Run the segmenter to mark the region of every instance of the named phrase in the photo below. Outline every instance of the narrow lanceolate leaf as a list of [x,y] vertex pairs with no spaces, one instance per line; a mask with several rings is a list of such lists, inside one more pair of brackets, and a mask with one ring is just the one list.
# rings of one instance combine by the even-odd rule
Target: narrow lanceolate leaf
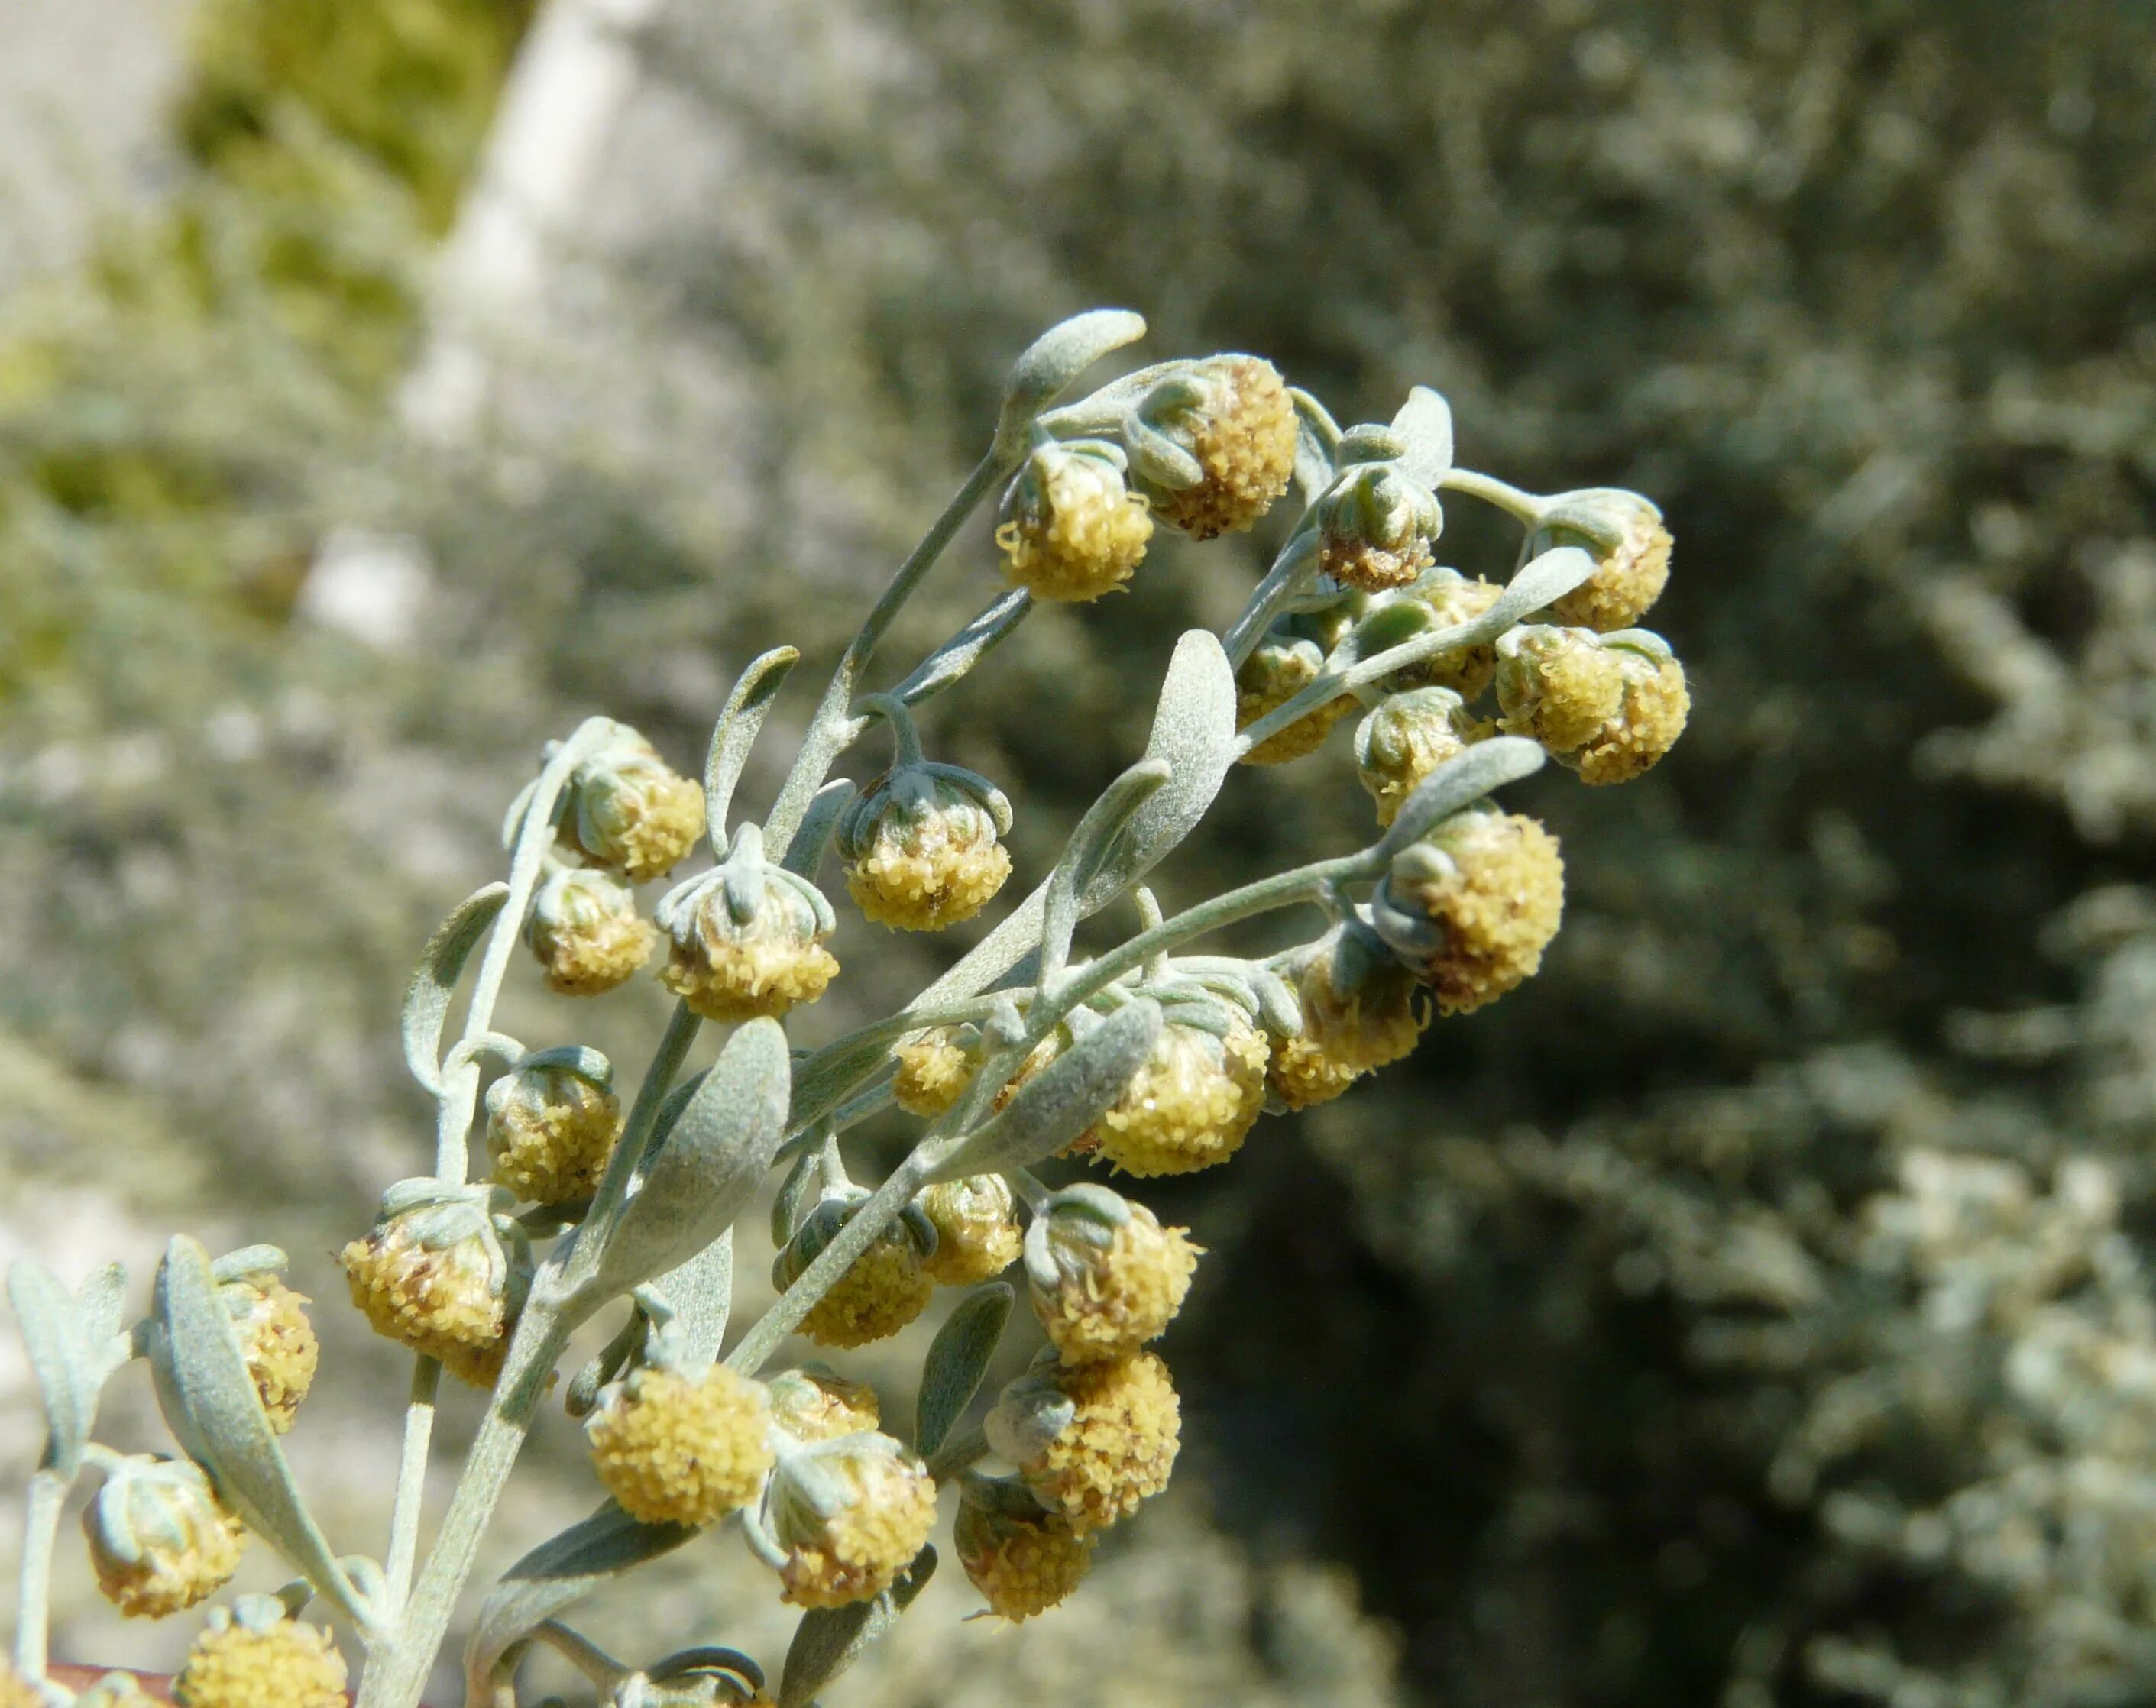
[[1014,1289],[997,1281],[978,1289],[960,1303],[939,1331],[926,1357],[916,1408],[916,1449],[924,1458],[932,1455],[942,1444],[977,1393],[992,1362],[1014,1300]]
[[994,439],[994,454],[1006,461],[1015,461],[1023,450],[1032,423],[1085,370],[1106,355],[1142,337],[1147,327],[1142,316],[1128,310],[1103,308],[1072,316],[1045,331],[1018,357],[1010,372]]
[[889,1589],[870,1600],[834,1608],[816,1608],[804,1614],[787,1654],[778,1696],[778,1708],[808,1708],[819,1695],[856,1660],[867,1646],[889,1629],[927,1585],[937,1563],[935,1549],[925,1546]]
[[907,706],[916,705],[961,680],[998,644],[1013,632],[1030,610],[1033,596],[1025,589],[1014,589],[1002,595],[926,659],[893,692]]
[[658,1277],[651,1285],[676,1312],[673,1328],[680,1357],[690,1372],[701,1372],[716,1360],[731,1314],[733,1285],[733,1238],[730,1227],[688,1261]]
[[850,780],[837,779],[824,784],[814,796],[780,862],[783,869],[814,881],[822,863],[838,820],[855,797],[856,787]]
[[234,1326],[217,1290],[208,1253],[197,1241],[180,1235],[172,1241],[157,1276],[151,1317],[149,1356],[161,1408],[176,1441],[208,1470],[227,1505],[325,1597],[362,1627],[371,1624],[373,1615],[357,1595],[305,1505],[248,1372]]
[[640,1523],[609,1501],[590,1516],[542,1544],[516,1563],[485,1598],[465,1654],[471,1700],[492,1700],[491,1676],[505,1652],[530,1632],[611,1579],[682,1546],[699,1532],[689,1526]]
[[1080,900],[1109,868],[1128,864],[1124,846],[1132,821],[1149,798],[1172,781],[1167,762],[1149,757],[1129,767],[1102,792],[1081,819],[1050,881],[1045,903],[1042,933],[1044,965],[1060,967],[1079,917]]
[[1582,584],[1594,572],[1594,560],[1588,552],[1576,546],[1563,546],[1543,552],[1519,569],[1496,602],[1476,623],[1471,644],[1495,637]]
[[403,1037],[407,1064],[419,1085],[439,1095],[440,1045],[446,1014],[469,957],[506,901],[510,888],[497,882],[478,891],[454,910],[431,939],[408,988],[403,1010]]
[[1427,387],[1415,386],[1394,418],[1391,428],[1407,444],[1406,454],[1399,459],[1404,469],[1419,484],[1434,489],[1452,466],[1454,453],[1453,414],[1444,397]]
[[1152,1049],[1163,1021],[1158,1005],[1144,999],[1131,1002],[1101,1023],[1018,1090],[1007,1107],[969,1136],[931,1171],[930,1184],[1030,1166],[1061,1150],[1093,1126],[1118,1100]]
[[1081,914],[1089,916],[1113,901],[1178,845],[1208,812],[1234,762],[1235,709],[1235,674],[1218,638],[1208,630],[1190,630],[1179,639],[1164,680],[1145,757],[1168,763],[1169,780],[1140,806],[1106,861],[1079,894]]
[[1297,434],[1294,475],[1298,499],[1306,507],[1331,485],[1336,473],[1334,457],[1342,431],[1321,402],[1302,389],[1291,387],[1289,393],[1296,414]]
[[1498,736],[1480,743],[1435,769],[1403,803],[1389,830],[1371,851],[1373,868],[1419,839],[1435,825],[1502,786],[1531,775],[1543,765],[1546,755],[1537,743],[1520,736]]
[[75,1475],[94,1424],[99,1383],[94,1381],[75,1301],[59,1282],[35,1264],[21,1259],[9,1268],[8,1288],[10,1303],[43,1399],[48,1438],[42,1464],[69,1479]]
[[726,846],[726,824],[731,800],[771,705],[799,656],[796,648],[783,646],[768,651],[751,662],[737,682],[715,726],[707,757],[704,783],[708,832],[714,854],[723,854]]
[[643,1178],[610,1228],[590,1230],[603,1243],[592,1275],[575,1287],[570,1315],[577,1319],[659,1275],[688,1263],[732,1226],[767,1171],[783,1133],[789,1097],[790,1062],[785,1034],[776,1021],[758,1018],[737,1030],[644,1170]]

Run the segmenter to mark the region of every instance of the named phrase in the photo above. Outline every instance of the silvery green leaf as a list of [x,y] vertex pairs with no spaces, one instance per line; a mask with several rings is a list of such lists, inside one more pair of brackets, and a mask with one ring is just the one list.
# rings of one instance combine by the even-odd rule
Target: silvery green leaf
[[819,1121],[841,1099],[891,1056],[894,1039],[879,1028],[860,1037],[842,1039],[811,1055],[800,1064],[794,1082],[793,1119],[796,1126]]
[[1171,781],[1168,762],[1149,757],[1134,763],[1104,789],[1081,818],[1050,880],[1044,905],[1042,937],[1044,965],[1060,967],[1078,919],[1079,898],[1096,885],[1104,870],[1128,864],[1119,847],[1135,814],[1155,792]]
[[371,1625],[373,1618],[350,1583],[307,1510],[247,1370],[235,1327],[218,1290],[206,1250],[192,1239],[177,1235],[170,1244],[155,1281],[147,1350],[158,1400],[168,1427],[183,1449],[208,1469],[225,1503],[324,1596],[361,1626]]
[[783,1249],[791,1240],[805,1212],[803,1207],[818,1190],[820,1180],[820,1155],[818,1145],[811,1143],[798,1153],[774,1198],[769,1220],[773,1248]]
[[1372,865],[1377,865],[1421,839],[1435,825],[1501,786],[1531,775],[1544,764],[1545,756],[1538,744],[1521,736],[1500,736],[1480,742],[1438,767],[1403,803],[1389,832],[1373,849]]
[[1014,1290],[1006,1283],[994,1282],[977,1289],[956,1307],[937,1333],[926,1357],[916,1405],[916,1449],[925,1457],[939,1449],[978,1391],[992,1362],[1014,1300]]
[[1128,310],[1101,308],[1069,318],[1043,333],[1019,356],[1009,373],[992,452],[1006,463],[1014,463],[1024,452],[1033,422],[1087,368],[1105,356],[1144,336],[1147,326],[1142,316]]
[[857,788],[850,780],[836,779],[824,784],[811,800],[780,864],[783,869],[812,881],[822,862],[837,822],[853,800]]
[[1496,602],[1471,626],[1476,631],[1465,644],[1479,644],[1498,634],[1581,585],[1594,572],[1595,561],[1588,552],[1576,546],[1563,546],[1543,552],[1519,569]]
[[930,655],[892,691],[896,699],[911,707],[942,690],[966,675],[992,649],[1014,630],[1032,608],[1032,595],[1023,588],[1004,592]]
[[448,1010],[468,957],[508,899],[509,886],[497,882],[480,890],[454,910],[432,937],[407,990],[403,1013],[403,1039],[407,1064],[418,1082],[429,1092],[439,1095],[440,1040]]
[[1306,507],[1330,485],[1337,472],[1333,456],[1342,432],[1327,408],[1313,396],[1298,387],[1291,387],[1288,392],[1295,409],[1297,432],[1295,467],[1295,478],[1298,495]]
[[870,1600],[832,1608],[813,1609],[804,1614],[785,1658],[778,1708],[808,1708],[819,1694],[852,1664],[870,1644],[886,1632],[923,1589],[934,1572],[937,1555],[932,1546],[925,1546],[889,1589]]
[[1421,485],[1434,489],[1452,466],[1454,453],[1454,431],[1451,411],[1446,399],[1430,387],[1415,385],[1391,423],[1393,431],[1405,443],[1405,452],[1399,459],[1403,469]]
[[690,1526],[640,1523],[609,1501],[590,1516],[537,1546],[513,1565],[485,1598],[465,1651],[466,1675],[475,1700],[491,1700],[492,1671],[507,1650],[531,1630],[612,1578],[680,1547],[699,1533]]
[[953,1153],[940,1161],[928,1174],[929,1184],[1032,1166],[1078,1138],[1116,1102],[1152,1048],[1163,1020],[1158,1005],[1142,998],[1131,1002],[1102,1021],[1017,1090],[1008,1106],[963,1140]]
[[667,1331],[674,1352],[690,1374],[700,1372],[716,1360],[730,1317],[732,1298],[733,1230],[730,1227],[692,1258],[660,1276],[651,1285],[675,1310],[675,1316]]
[[704,782],[707,829],[714,854],[723,857],[726,844],[726,823],[732,798],[771,705],[799,656],[798,649],[783,646],[767,651],[751,662],[736,683],[715,726],[707,756]]
[[268,1244],[255,1244],[222,1255],[214,1259],[211,1266],[213,1278],[221,1285],[258,1275],[281,1274],[289,1265],[289,1256],[281,1248]]
[[1179,639],[1164,680],[1145,757],[1167,762],[1169,781],[1142,804],[1130,822],[1127,833],[1114,844],[1113,857],[1080,892],[1081,914],[1089,916],[1111,903],[1174,849],[1204,817],[1234,762],[1236,694],[1233,670],[1218,638],[1208,630],[1193,629]]
[[593,1275],[574,1289],[572,1321],[669,1269],[686,1264],[731,1227],[767,1170],[784,1131],[789,1095],[790,1059],[784,1032],[776,1021],[758,1018],[737,1029],[660,1147],[644,1163],[643,1179],[609,1228],[593,1230],[602,1242]]
[[[75,1309],[77,1331],[98,1391],[133,1354],[131,1336],[124,1330],[126,1270],[119,1263],[105,1264],[87,1277],[77,1294]],[[276,1248],[261,1248],[274,1252]]]
[[99,1387],[76,1302],[59,1281],[33,1263],[20,1259],[9,1269],[8,1290],[29,1363],[39,1385],[49,1436],[41,1464],[70,1480],[76,1473],[94,1426]]

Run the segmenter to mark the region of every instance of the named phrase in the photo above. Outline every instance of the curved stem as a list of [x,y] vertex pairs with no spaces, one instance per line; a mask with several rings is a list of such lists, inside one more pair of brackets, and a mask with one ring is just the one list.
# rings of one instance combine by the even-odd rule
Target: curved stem
[[424,1489],[441,1369],[438,1360],[423,1356],[416,1358],[408,1408],[384,1571],[388,1588],[388,1606],[394,1616],[408,1599],[417,1552],[418,1535],[424,1503]]
[[59,1521],[73,1479],[55,1469],[44,1467],[33,1475],[26,1495],[23,1544],[19,1572],[14,1652],[15,1670],[34,1685],[46,1678],[51,1570]]
[[880,693],[863,696],[859,702],[860,711],[881,718],[891,731],[894,746],[893,767],[921,763],[924,756],[917,730],[904,703],[893,695]]
[[1531,529],[1539,524],[1544,505],[1543,499],[1493,476],[1462,468],[1454,468],[1441,476],[1438,490],[1462,492],[1504,510]]
[[1319,536],[1315,528],[1305,528],[1293,534],[1281,548],[1266,577],[1259,583],[1245,610],[1224,635],[1223,644],[1230,665],[1239,669],[1256,649],[1270,625],[1281,611],[1317,577],[1319,562]]
[[961,526],[1016,464],[993,453],[983,458],[900,568],[843,655],[818,707],[792,768],[763,828],[770,859],[781,862],[811,800],[858,728],[850,713],[858,685],[886,631]]

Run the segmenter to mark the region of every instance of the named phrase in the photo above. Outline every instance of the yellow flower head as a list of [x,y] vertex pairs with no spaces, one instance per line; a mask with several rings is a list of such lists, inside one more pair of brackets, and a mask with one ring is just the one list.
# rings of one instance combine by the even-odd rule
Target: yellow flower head
[[1167,454],[1187,468],[1194,463],[1198,474],[1188,485],[1170,485],[1153,475],[1159,459],[1135,455],[1134,467],[1155,517],[1199,540],[1250,528],[1286,490],[1293,474],[1296,428],[1293,406],[1280,373],[1267,361],[1245,355],[1225,355],[1173,366],[1173,371],[1152,386],[1133,413],[1137,433],[1168,440]]
[[47,1708],[47,1700],[43,1691],[32,1685],[4,1660],[0,1660],[0,1708]]
[[732,848],[722,864],[670,892],[658,908],[659,924],[670,936],[670,959],[661,972],[662,981],[703,1018],[730,1023],[760,1017],[780,1018],[798,1004],[818,1000],[839,969],[837,961],[822,945],[836,925],[829,904],[811,883],[763,860],[761,833],[752,823],[737,828]]
[[753,1500],[774,1459],[767,1437],[772,1409],[762,1385],[719,1364],[697,1377],[662,1367],[639,1368],[610,1393],[584,1424],[592,1461],[603,1485],[627,1513],[643,1522],[701,1526],[715,1522]]
[[878,1398],[871,1386],[840,1377],[824,1366],[812,1363],[774,1376],[767,1383],[774,1423],[798,1442],[814,1442],[877,1428],[880,1420]]
[[860,795],[839,821],[836,840],[850,893],[870,921],[904,930],[932,931],[971,918],[999,890],[1011,871],[1011,859],[999,840],[1013,822],[1009,802],[988,780],[957,767],[915,760],[903,761]]
[[1200,1252],[1182,1228],[1163,1228],[1150,1210],[1098,1185],[1081,1184],[1058,1193],[1034,1219],[1025,1241],[1026,1269],[1033,1308],[1065,1364],[1127,1359],[1163,1331],[1183,1304]]
[[1409,448],[1389,427],[1363,426],[1353,428],[1340,439],[1334,454],[1341,472],[1313,505],[1312,520],[1318,530],[1320,564],[1323,572],[1342,585],[1371,593],[1407,587],[1434,562],[1431,546],[1442,531],[1443,516],[1435,494],[1399,461]]
[[312,1384],[319,1364],[320,1344],[304,1308],[311,1300],[284,1285],[275,1271],[283,1262],[280,1253],[274,1266],[223,1280],[218,1291],[233,1320],[247,1368],[274,1432],[287,1433]]
[[[934,1288],[925,1260],[936,1239],[933,1229],[916,1208],[911,1208],[881,1232],[807,1314],[799,1331],[819,1345],[841,1349],[856,1348],[897,1333],[921,1315],[932,1297]],[[839,1232],[868,1195],[856,1190],[825,1197],[808,1215],[773,1262],[773,1284],[782,1290],[792,1284]]]
[[1094,1538],[1078,1535],[1062,1515],[1047,1511],[1022,1483],[969,1476],[954,1526],[954,1544],[964,1573],[994,1613],[1015,1623],[1040,1614],[1067,1598],[1085,1577],[1091,1563]]
[[946,1113],[957,1102],[978,1067],[980,1056],[978,1035],[952,1026],[937,1026],[914,1034],[894,1049],[896,1069],[891,1083],[895,1100],[902,1110],[929,1120]]
[[1165,1365],[1155,1353],[1142,1352],[1124,1360],[1059,1367],[1045,1362],[1006,1388],[985,1423],[991,1447],[1019,1467],[1029,1487],[1048,1511],[1061,1516],[1081,1537],[1131,1516],[1144,1500],[1164,1489],[1177,1455],[1179,1435],[1179,1405]]
[[128,1617],[160,1618],[192,1607],[221,1588],[238,1570],[246,1535],[240,1521],[224,1508],[201,1469],[189,1461],[134,1454],[111,1465],[95,1498],[83,1513],[83,1525],[100,1592]]
[[586,996],[602,994],[619,986],[647,963],[658,941],[658,931],[638,913],[633,892],[612,874],[595,868],[563,868],[551,874],[540,886],[525,926],[525,940],[543,967],[549,987],[560,995]]
[[[1399,644],[1424,633],[1453,628],[1482,616],[1502,594],[1502,587],[1478,579],[1471,580],[1447,567],[1425,569],[1408,588],[1372,600],[1366,613],[1361,649],[1365,656],[1385,645]],[[1471,704],[1488,689],[1496,670],[1496,649],[1491,642],[1449,648],[1389,673],[1380,685],[1392,695],[1423,688],[1448,688]],[[1371,631],[1383,628],[1382,638]]]
[[1004,1270],[1019,1254],[1022,1241],[1012,1190],[1002,1176],[989,1173],[930,1186],[920,1193],[915,1202],[936,1232],[936,1246],[923,1264],[927,1274],[937,1285],[968,1287],[988,1280]]
[[[1318,678],[1325,657],[1313,641],[1277,631],[1269,634],[1236,671],[1238,730],[1249,727],[1286,704]],[[1355,709],[1357,701],[1343,693],[1265,738],[1244,757],[1244,763],[1268,765],[1286,762],[1317,750],[1333,726]]]
[[925,1546],[936,1517],[936,1485],[920,1461],[888,1435],[856,1434],[783,1454],[767,1489],[762,1518],[767,1533],[786,1557],[780,1570],[783,1601],[806,1608],[829,1608],[870,1599],[886,1589]]
[[1397,855],[1373,904],[1373,922],[1378,935],[1433,992],[1442,1013],[1470,1012],[1507,992],[1535,972],[1561,921],[1563,898],[1563,864],[1556,839],[1530,817],[1487,810],[1471,810],[1439,824],[1424,839]]
[[1618,489],[1590,489],[1562,495],[1550,503],[1528,545],[1530,557],[1567,545],[1584,549],[1597,560],[1594,572],[1578,587],[1553,603],[1550,610],[1560,622],[1605,632],[1627,628],[1657,601],[1666,583],[1674,541],[1657,507],[1640,495]]
[[534,1053],[490,1085],[486,1096],[488,1147],[494,1162],[491,1179],[519,1198],[543,1205],[567,1204],[591,1196],[623,1131],[623,1116],[607,1059],[594,1050],[572,1048]]
[[575,769],[562,806],[563,836],[584,858],[638,883],[664,876],[694,847],[705,829],[705,801],[701,784],[670,769],[644,736],[626,725],[613,724],[610,739]]
[[1263,1109],[1268,1047],[1265,1035],[1240,1011],[1224,1003],[1172,1006],[1148,1057],[1119,1099],[1092,1130],[1102,1156],[1123,1171],[1140,1177],[1192,1172],[1224,1162],[1238,1150]]
[[1430,1017],[1430,1003],[1411,975],[1367,925],[1352,920],[1298,952],[1288,966],[1301,1010],[1301,1024],[1292,1035],[1275,1038],[1268,1075],[1270,1089],[1291,1109],[1302,1109],[1338,1097],[1356,1079],[1411,1054]]
[[374,1227],[367,1238],[347,1244],[340,1255],[352,1298],[377,1332],[443,1362],[452,1373],[476,1386],[490,1387],[499,1372],[511,1319],[528,1279],[528,1257],[519,1245],[514,1266],[501,1237],[502,1228],[516,1232],[503,1211],[507,1196],[485,1187],[455,1188],[427,1178],[400,1182],[386,1193]]
[[173,1700],[182,1708],[346,1708],[346,1667],[326,1630],[285,1617],[277,1603],[267,1598],[248,1597],[231,1613],[222,1608],[213,1611],[208,1628],[196,1639],[173,1685]]
[[1145,500],[1125,483],[1126,457],[1118,445],[1090,439],[1038,444],[1005,491],[995,532],[1010,581],[1043,598],[1058,602],[1090,602],[1122,587],[1142,561],[1154,526]]
[[1531,736],[1590,785],[1628,782],[1649,770],[1674,745],[1688,720],[1689,696],[1682,667],[1660,637],[1640,629],[1602,635],[1584,628],[1558,629],[1530,626],[1510,632],[1502,641],[1498,689],[1507,730]]
[[1424,688],[1392,695],[1364,718],[1354,734],[1354,744],[1359,778],[1376,803],[1378,824],[1389,827],[1405,798],[1441,766],[1487,735],[1487,727],[1467,714],[1459,694],[1445,688]]

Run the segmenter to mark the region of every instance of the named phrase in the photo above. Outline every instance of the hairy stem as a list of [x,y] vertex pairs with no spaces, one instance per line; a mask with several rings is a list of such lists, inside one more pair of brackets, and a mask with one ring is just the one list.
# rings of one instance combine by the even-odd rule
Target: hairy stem
[[984,457],[897,572],[842,656],[763,829],[769,859],[781,862],[808,805],[857,727],[851,709],[857,687],[886,630],[960,526],[1015,464],[993,454]]
[[416,1359],[407,1412],[388,1545],[384,1563],[388,1610],[394,1615],[407,1603],[415,1563],[424,1487],[441,1369],[439,1361],[423,1355]]
[[50,1577],[58,1525],[72,1478],[50,1467],[39,1469],[31,1478],[26,1497],[14,1648],[15,1669],[33,1685],[44,1680],[48,1655]]
[[1239,669],[1255,649],[1276,615],[1316,577],[1319,560],[1317,531],[1313,528],[1295,533],[1283,546],[1265,577],[1259,583],[1245,610],[1224,636],[1223,644],[1230,665]]
[[1460,492],[1481,500],[1506,511],[1532,529],[1540,521],[1544,501],[1534,495],[1496,478],[1467,469],[1455,468],[1446,472],[1439,481],[1439,490]]

